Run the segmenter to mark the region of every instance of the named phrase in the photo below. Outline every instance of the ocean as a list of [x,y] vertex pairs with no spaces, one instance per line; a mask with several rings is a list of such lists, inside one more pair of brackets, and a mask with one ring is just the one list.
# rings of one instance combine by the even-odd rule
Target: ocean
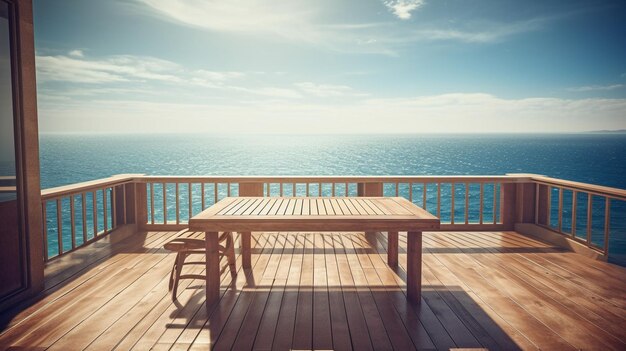
[[[101,134],[78,135],[74,134],[41,134],[40,139],[41,178],[42,189],[106,177],[123,173],[140,173],[150,175],[386,175],[502,175],[508,173],[536,173],[552,177],[626,189],[626,134],[551,134],[529,135],[512,134],[452,135],[245,135]],[[626,204],[621,201],[612,201],[611,260],[626,263]]]

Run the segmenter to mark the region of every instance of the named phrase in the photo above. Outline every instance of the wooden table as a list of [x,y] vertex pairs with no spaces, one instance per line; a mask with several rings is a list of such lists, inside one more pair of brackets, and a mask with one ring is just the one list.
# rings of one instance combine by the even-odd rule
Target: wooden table
[[395,267],[398,262],[398,231],[407,231],[407,298],[418,303],[421,298],[421,267],[422,231],[426,230],[439,229],[440,220],[402,197],[227,197],[189,220],[190,230],[206,232],[206,289],[207,307],[218,301],[219,296],[220,282],[218,244],[218,231],[241,232],[242,268],[251,268],[251,231],[307,231],[320,232],[383,231],[388,233],[388,264]]

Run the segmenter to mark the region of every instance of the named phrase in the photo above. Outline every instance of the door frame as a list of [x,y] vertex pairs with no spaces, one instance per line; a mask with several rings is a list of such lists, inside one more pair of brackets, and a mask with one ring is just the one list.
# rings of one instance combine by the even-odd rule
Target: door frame
[[14,126],[14,137],[16,157],[16,184],[18,199],[19,231],[23,257],[23,285],[21,289],[0,300],[0,311],[16,308],[24,301],[42,291],[44,286],[44,245],[42,229],[42,217],[37,109],[36,90],[36,78],[32,0],[2,0],[10,5],[10,31]]

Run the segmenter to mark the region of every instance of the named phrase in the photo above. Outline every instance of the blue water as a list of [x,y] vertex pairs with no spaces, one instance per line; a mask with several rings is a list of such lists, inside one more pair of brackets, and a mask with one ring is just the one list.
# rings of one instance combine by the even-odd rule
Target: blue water
[[[508,173],[535,173],[565,179],[626,189],[626,135],[588,134],[570,134],[566,135],[301,135],[293,136],[271,135],[260,136],[252,135],[225,136],[207,135],[41,135],[40,142],[42,188],[46,188],[100,178],[122,173],[141,173],[149,175],[410,175],[502,175]],[[610,247],[612,259],[621,260],[626,253],[626,211],[624,201],[611,201],[612,214]],[[603,217],[603,203],[594,198],[594,235],[601,245],[603,219],[595,216]],[[571,218],[564,214],[563,229],[571,228]],[[586,225],[579,209],[578,232]],[[571,193],[565,192],[564,204],[571,203]],[[579,198],[579,206],[586,205],[586,199]]]

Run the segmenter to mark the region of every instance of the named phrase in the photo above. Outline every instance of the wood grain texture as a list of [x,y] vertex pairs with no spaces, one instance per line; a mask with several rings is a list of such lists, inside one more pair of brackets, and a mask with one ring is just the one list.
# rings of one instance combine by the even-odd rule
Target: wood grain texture
[[253,197],[229,197],[220,201],[215,205],[195,216],[189,222],[190,229],[196,231],[353,231],[399,231],[414,230],[418,231],[438,229],[440,220],[402,197],[385,198],[377,197],[345,198],[313,197],[305,199],[294,197],[263,198]]
[[[241,254],[237,258],[238,274],[234,281],[228,271],[220,272],[220,289],[215,307],[207,311],[203,281],[184,281],[179,288],[178,304],[172,302],[166,288],[174,254],[161,251],[162,245],[177,234],[173,232],[142,232],[116,243],[99,242],[66,256],[67,262],[57,261],[48,265],[47,289],[33,305],[10,317],[0,335],[0,348],[65,350],[70,349],[104,350],[116,349],[269,349],[326,348],[339,350],[484,348],[493,350],[544,349],[558,350],[591,349],[620,350],[625,348],[626,269],[568,252],[514,232],[423,232],[421,304],[407,302],[408,236],[400,231],[398,269],[386,264],[388,243],[386,234],[367,235],[361,232],[301,233],[253,233],[251,270],[241,269]],[[202,275],[206,270],[199,264],[192,272]]]

